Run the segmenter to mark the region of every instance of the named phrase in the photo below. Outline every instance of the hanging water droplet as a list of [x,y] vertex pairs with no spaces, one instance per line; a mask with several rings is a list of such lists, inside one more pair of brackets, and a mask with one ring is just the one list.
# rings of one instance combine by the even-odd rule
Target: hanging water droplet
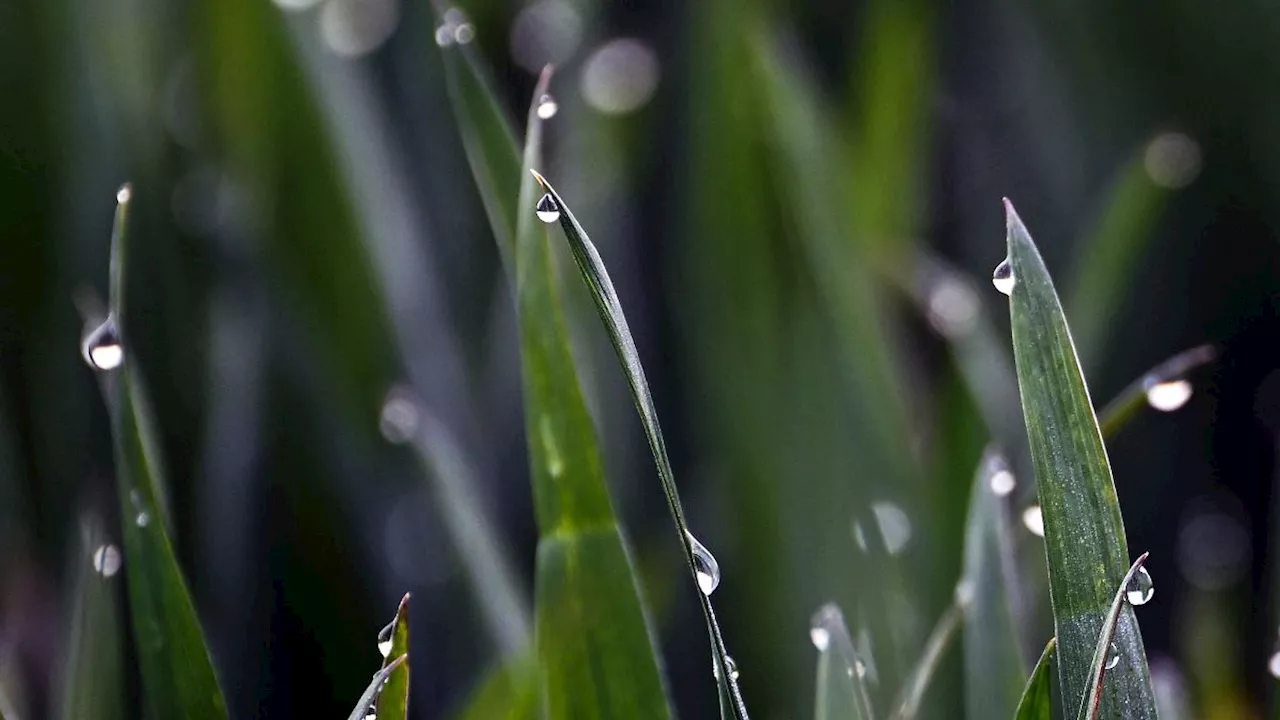
[[1105,664],[1105,669],[1110,670],[1114,668],[1119,664],[1120,658],[1120,651],[1116,644],[1112,642],[1109,649],[1109,654]]
[[454,39],[458,45],[463,45],[468,44],[474,39],[475,33],[474,26],[468,22],[464,22],[457,25],[454,29]]
[[853,667],[847,670],[848,677],[853,677],[854,673],[860,678],[866,677],[867,673],[867,666],[860,660],[855,660]]
[[380,412],[379,429],[384,439],[393,444],[401,444],[409,441],[417,434],[420,418],[420,411],[414,394],[406,387],[398,386],[392,388],[386,395]]
[[717,561],[707,548],[700,543],[691,533],[686,532],[686,536],[692,548],[694,560],[696,578],[700,589],[704,595],[710,596],[719,585],[721,577],[721,572]]
[[114,318],[109,316],[105,321],[86,335],[82,342],[82,354],[87,364],[96,370],[105,371],[113,370],[120,366],[124,359],[124,351]]
[[1164,382],[1153,382],[1148,384],[1145,389],[1148,404],[1154,409],[1165,412],[1171,412],[1183,407],[1193,394],[1193,385],[1183,378]]
[[539,219],[545,223],[553,223],[559,220],[560,216],[560,210],[554,198],[549,193],[543,195],[536,205],[536,214]]
[[972,602],[975,596],[975,588],[972,580],[966,578],[957,583],[954,590],[954,601],[956,605],[962,608],[968,607]]
[[1269,658],[1267,667],[1270,674],[1276,679],[1280,679],[1280,650],[1276,650]]
[[990,476],[989,485],[992,492],[999,497],[1007,497],[1016,487],[1016,478],[1008,469],[999,469]]
[[437,27],[435,33],[435,40],[438,46],[444,48],[453,44],[454,40],[454,28],[450,25],[446,23]]
[[392,622],[380,630],[377,639],[377,647],[379,652],[384,659],[388,657],[391,651],[393,643],[392,637],[395,626],[394,619]]
[[1015,284],[1015,279],[1011,264],[1007,257],[998,264],[993,273],[992,280],[994,286],[998,291],[1007,296],[1011,294]]
[[855,520],[852,524],[852,531],[854,540],[860,551],[864,552],[864,553],[868,551],[868,546],[864,529],[859,521]]
[[1126,589],[1126,598],[1129,604],[1136,606],[1143,605],[1152,599],[1154,592],[1154,585],[1151,576],[1145,567],[1141,567],[1131,579]]
[[872,503],[871,508],[878,524],[887,552],[891,555],[896,555],[904,549],[910,540],[912,532],[911,523],[906,513],[900,507],[893,503],[885,501]]
[[128,203],[131,199],[132,191],[131,184],[125,182],[118,190],[116,196],[117,203],[121,205]]
[[[725,655],[725,662],[730,680],[737,680],[739,677],[739,672],[736,663],[731,656]],[[718,681],[720,678],[719,665],[714,654],[713,656],[713,675]]]
[[825,627],[815,626],[810,629],[810,638],[815,648],[820,652],[825,652],[829,646],[830,642],[830,632]]
[[1045,533],[1043,519],[1042,507],[1038,505],[1032,505],[1025,509],[1022,515],[1022,520],[1025,527],[1031,532],[1039,537],[1044,537]]
[[558,111],[558,104],[554,97],[548,94],[543,94],[538,100],[536,112],[537,116],[541,119],[546,120],[555,116]]
[[130,491],[130,499],[136,513],[135,518],[135,524],[139,527],[146,527],[150,521],[150,515],[138,491],[135,489]]
[[121,556],[118,548],[111,544],[107,544],[98,547],[93,554],[93,565],[96,572],[104,577],[111,577],[117,573],[121,566],[122,562]]
[[135,524],[139,527],[146,527],[150,521],[150,515],[145,510],[137,513],[135,520]]

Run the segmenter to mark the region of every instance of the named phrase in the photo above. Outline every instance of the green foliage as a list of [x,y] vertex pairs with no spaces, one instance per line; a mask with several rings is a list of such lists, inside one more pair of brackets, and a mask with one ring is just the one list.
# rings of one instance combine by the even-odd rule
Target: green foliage
[[402,659],[403,672],[393,672],[387,677],[387,681],[380,691],[375,702],[378,717],[388,720],[405,720],[408,715],[411,667],[408,660],[410,627],[409,608],[410,595],[406,594],[400,602],[393,620],[378,637],[379,652],[385,651],[384,656],[383,671],[398,659]]
[[1052,685],[1056,669],[1057,647],[1056,638],[1051,638],[1035,666],[1018,703],[1015,718],[1017,720],[1050,720],[1054,715]]

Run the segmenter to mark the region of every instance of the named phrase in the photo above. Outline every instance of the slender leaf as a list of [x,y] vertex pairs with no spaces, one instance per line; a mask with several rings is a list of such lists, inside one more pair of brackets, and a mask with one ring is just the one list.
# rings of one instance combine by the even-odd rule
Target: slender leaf
[[187,584],[182,574],[164,522],[157,442],[141,391],[141,380],[131,359],[123,303],[128,240],[127,221],[132,192],[128,185],[120,190],[111,250],[109,323],[114,324],[115,339],[125,356],[118,368],[101,372],[104,396],[111,418],[115,443],[116,481],[122,517],[125,571],[145,701],[151,717],[226,717],[227,711]]
[[[1184,394],[1188,398],[1192,390],[1187,376],[1195,369],[1215,361],[1218,351],[1211,345],[1202,345],[1180,353],[1154,367],[1141,377],[1127,386],[1098,413],[1099,423],[1103,437],[1111,439],[1145,406],[1151,406],[1161,404],[1159,392],[1166,390],[1180,397]],[[1176,403],[1163,408],[1167,410],[1181,407]]]
[[961,585],[973,596],[964,623],[965,682],[966,715],[972,719],[1012,717],[1026,677],[1019,631],[1023,606],[1016,568],[1016,560],[1007,505],[998,490],[1004,491],[1015,478],[1003,457],[995,448],[988,447],[975,475],[965,533],[964,564]]
[[410,594],[405,594],[398,606],[396,614],[392,621],[378,638],[379,651],[384,653],[384,669],[392,663],[392,659],[403,658],[404,672],[394,673],[388,677],[386,684],[376,699],[377,717],[386,720],[405,720],[408,713],[411,671],[408,660],[410,624],[409,619],[409,608]]
[[1114,656],[1111,651],[1113,638],[1121,609],[1126,606],[1125,601],[1131,582],[1141,569],[1149,554],[1144,552],[1132,565],[1117,589],[1102,629],[1098,637],[1089,676],[1091,680],[1087,694],[1081,698],[1076,720],[1092,720],[1098,716],[1108,661]]
[[397,657],[388,663],[374,674],[369,684],[359,699],[355,707],[348,717],[348,720],[365,720],[373,709],[383,688],[398,669],[408,661],[408,654]]
[[945,652],[955,637],[968,606],[972,600],[970,596],[971,590],[963,583],[957,587],[955,602],[944,611],[927,640],[920,658],[903,687],[891,718],[895,720],[911,720],[917,716],[930,682],[934,676]]
[[1056,638],[1051,638],[1036,665],[1018,703],[1015,718],[1019,720],[1051,720],[1053,716],[1052,680],[1055,670],[1057,651]]
[[[699,577],[700,568],[708,561],[695,555],[694,538],[687,525],[653,401],[638,353],[619,299],[600,255],[564,200],[547,180],[534,169],[529,168],[532,175],[546,192],[558,217],[581,275],[588,288],[623,369],[646,434],[668,505],[676,525],[695,587],[703,588],[703,582]],[[729,698],[732,717],[745,720],[747,712],[737,681],[737,673],[730,671],[730,660],[710,599],[711,588],[698,593],[712,643],[720,683]]]
[[99,518],[91,516],[82,522],[80,544],[78,548],[77,577],[60,716],[68,720],[91,717],[107,720],[121,720],[126,717],[125,693],[124,638],[118,599],[120,577],[103,564],[117,562],[120,550],[107,540]]
[[[1108,458],[1089,395],[1054,286],[1037,248],[1008,200],[1008,259],[1014,280],[1010,303],[1014,350],[1020,390],[1045,526],[1045,541],[1059,658],[1059,672],[1063,698],[1082,697],[1088,685],[1093,643],[1104,624],[1113,589],[1126,572],[1127,543]],[[1141,636],[1133,610],[1123,607],[1116,636],[1125,662],[1112,673],[1113,682],[1107,684],[1106,713],[1132,718],[1155,717],[1155,708]]]
[[864,679],[866,670],[855,649],[842,613],[836,605],[829,603],[815,613],[811,626],[811,638],[819,652],[816,681],[815,720],[872,720],[874,715]]
[[530,655],[519,655],[508,659],[493,669],[464,705],[464,709],[455,716],[455,720],[536,720],[539,716],[537,668]]

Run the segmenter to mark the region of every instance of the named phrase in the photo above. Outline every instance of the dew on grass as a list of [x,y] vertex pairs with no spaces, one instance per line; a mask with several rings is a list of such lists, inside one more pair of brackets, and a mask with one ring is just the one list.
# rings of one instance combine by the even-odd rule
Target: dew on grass
[[912,533],[911,523],[905,511],[895,504],[886,501],[872,503],[871,508],[878,524],[887,552],[891,555],[896,555],[903,551],[910,540]]
[[717,561],[708,549],[690,533],[686,531],[686,536],[691,546],[694,560],[696,579],[702,593],[707,596],[711,595],[719,585],[721,578],[721,572]]
[[1120,651],[1116,644],[1112,642],[1109,649],[1109,654],[1105,664],[1105,669],[1110,670],[1114,668],[1119,664],[1120,658]]
[[122,558],[119,550],[114,544],[105,544],[97,548],[93,555],[93,563],[95,571],[103,577],[112,577],[118,572],[122,564]]
[[1015,279],[1011,264],[1008,258],[1004,258],[996,267],[993,273],[992,280],[994,286],[998,291],[1007,296],[1011,295],[1015,284]]
[[547,192],[537,203],[535,211],[538,218],[545,223],[553,223],[559,220],[561,214],[558,205],[553,197]]
[[1136,606],[1144,605],[1151,600],[1154,594],[1154,583],[1149,573],[1145,567],[1141,567],[1131,579],[1126,589],[1126,598],[1129,604]]
[[536,114],[540,119],[547,120],[555,116],[558,111],[558,103],[552,95],[548,94],[542,94],[538,100],[536,110]]
[[1042,509],[1040,505],[1036,504],[1026,508],[1022,514],[1022,521],[1025,527],[1031,532],[1037,536],[1043,538],[1045,534]]
[[1171,381],[1150,383],[1145,389],[1148,404],[1154,409],[1165,412],[1171,412],[1182,408],[1193,394],[1193,387],[1189,380],[1182,379],[1169,380]]
[[82,355],[89,366],[100,371],[109,371],[118,368],[124,360],[124,350],[114,317],[108,317],[105,321],[86,335],[82,342]]

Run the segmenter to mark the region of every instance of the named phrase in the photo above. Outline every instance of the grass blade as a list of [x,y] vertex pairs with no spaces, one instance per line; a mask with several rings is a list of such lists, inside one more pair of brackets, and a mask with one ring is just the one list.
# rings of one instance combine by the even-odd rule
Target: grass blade
[[816,677],[815,720],[872,720],[874,716],[864,679],[865,669],[857,654],[842,613],[835,604],[829,603],[818,610],[813,617],[811,628],[811,638],[819,653]]
[[1052,720],[1053,714],[1052,679],[1055,671],[1057,643],[1055,638],[1051,638],[1036,665],[1018,703],[1015,718],[1019,720]]
[[956,598],[952,605],[945,610],[927,639],[920,659],[908,678],[901,691],[894,714],[890,716],[893,720],[913,720],[917,715],[926,692],[944,654],[959,629],[966,610],[972,599],[969,594],[970,590],[963,584],[957,587]]
[[122,720],[127,716],[124,693],[125,689],[124,642],[117,591],[118,580],[105,564],[118,561],[118,548],[108,543],[98,518],[90,516],[82,524],[77,579],[60,716],[68,720],[91,717],[107,720]]
[[514,656],[493,669],[479,687],[466,702],[463,710],[455,716],[455,720],[535,720],[539,717],[538,708],[537,669],[530,655]]
[[377,701],[379,693],[398,668],[408,660],[407,654],[395,658],[374,674],[372,679],[349,716],[347,720],[365,720]]
[[1125,606],[1125,599],[1131,582],[1141,569],[1149,554],[1144,552],[1132,565],[1117,589],[1101,632],[1098,637],[1089,676],[1091,680],[1087,695],[1081,698],[1081,702],[1076,716],[1078,720],[1092,720],[1097,717],[1100,708],[1102,691],[1108,662],[1112,656],[1111,649],[1112,641],[1121,609]]
[[730,661],[710,599],[710,590],[703,590],[699,567],[706,561],[695,554],[694,539],[687,526],[653,401],[635,343],[616,292],[601,257],[570,209],[550,183],[534,169],[528,168],[551,200],[581,275],[587,286],[622,366],[652,452],[669,509],[677,527],[689,570],[700,591],[698,595],[708,627],[720,683],[729,698],[732,717],[745,720],[747,713],[735,673],[730,671]]
[[384,669],[391,664],[393,658],[403,658],[404,672],[394,673],[388,677],[385,685],[376,698],[377,717],[386,720],[405,720],[408,713],[411,669],[408,662],[409,640],[409,605],[410,595],[406,594],[400,602],[395,616],[391,622],[378,637],[378,650],[384,654]]
[[158,447],[135,367],[127,357],[129,345],[123,305],[128,237],[127,222],[132,193],[128,185],[120,189],[112,242],[110,270],[110,312],[105,326],[90,334],[85,357],[100,370],[104,396],[113,428],[118,492],[129,598],[146,706],[153,717],[226,717],[227,711],[193,603],[168,534],[160,485]]
[[[1114,588],[1124,575],[1128,554],[1125,533],[1107,454],[1057,293],[1037,248],[1008,200],[1008,260],[1014,282],[1010,295],[1011,323],[1019,386],[1045,527],[1045,543],[1058,649],[1059,673],[1063,698],[1082,697],[1091,681],[1088,674],[1093,655],[1093,643],[1103,626]],[[1132,609],[1122,608],[1117,635],[1118,644],[1127,662],[1113,674],[1113,682],[1108,684],[1107,713],[1136,719],[1156,716],[1143,643]]]
[[984,453],[975,476],[965,533],[964,564],[961,585],[973,596],[964,620],[965,685],[966,713],[970,719],[1011,717],[1018,704],[1025,678],[1025,666],[1019,634],[1022,603],[1018,592],[1015,551],[1007,507],[1001,494],[1011,490],[1013,476],[1002,455],[992,447]]
[[1137,380],[1127,386],[1098,413],[1100,429],[1104,438],[1112,438],[1146,405],[1164,411],[1176,410],[1190,398],[1192,387],[1187,377],[1195,369],[1213,362],[1217,356],[1217,350],[1211,345],[1202,345],[1180,353],[1154,367]]

